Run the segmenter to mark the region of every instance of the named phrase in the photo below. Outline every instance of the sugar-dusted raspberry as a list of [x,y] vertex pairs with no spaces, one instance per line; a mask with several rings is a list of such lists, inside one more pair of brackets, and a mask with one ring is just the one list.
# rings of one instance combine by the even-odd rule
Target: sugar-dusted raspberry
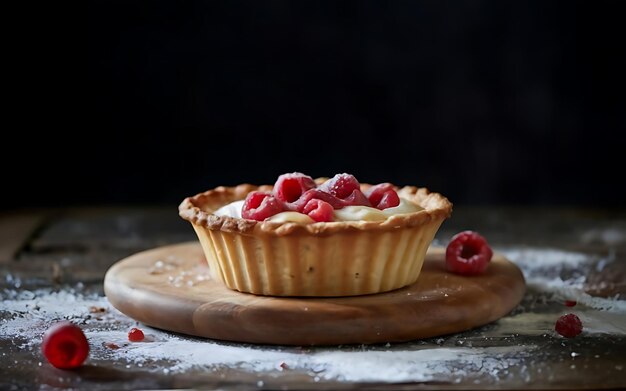
[[381,210],[392,207],[397,207],[400,203],[400,199],[397,193],[392,184],[388,183],[382,183],[371,187],[366,193],[368,199],[372,206],[377,208]]
[[583,328],[582,323],[579,317],[574,314],[568,314],[560,317],[556,322],[555,326],[555,330],[561,335],[568,338],[572,338],[580,334]]
[[308,190],[316,187],[316,184],[311,177],[298,172],[284,174],[279,176],[273,188],[273,193],[275,197],[284,202],[289,203],[293,202],[299,199],[302,194]]
[[323,191],[328,193],[340,199],[344,199],[348,197],[352,194],[354,190],[360,190],[360,184],[354,176],[350,174],[342,173],[344,174],[337,174],[333,177],[321,184],[319,188]]
[[302,213],[306,214],[310,217],[317,222],[328,222],[333,221],[334,209],[330,204],[322,200],[318,199],[311,199],[305,206]]
[[48,328],[44,335],[41,347],[43,354],[46,358],[54,367],[62,369],[72,369],[81,366],[87,357],[89,352],[89,344],[81,328],[70,322],[64,321],[55,324]]
[[138,328],[133,328],[128,332],[128,337],[129,341],[134,342],[139,342],[144,340],[145,336],[142,330]]
[[455,235],[451,240],[446,249],[446,262],[447,270],[456,273],[468,275],[474,275],[483,273],[491,260],[493,253],[485,238],[473,231],[464,231]]
[[269,192],[253,191],[247,195],[242,208],[242,218],[261,221],[285,210],[284,204]]

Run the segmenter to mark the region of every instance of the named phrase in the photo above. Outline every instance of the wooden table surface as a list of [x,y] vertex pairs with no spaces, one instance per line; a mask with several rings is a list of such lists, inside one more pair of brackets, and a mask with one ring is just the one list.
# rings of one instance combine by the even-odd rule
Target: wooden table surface
[[[468,207],[456,205],[452,216],[438,232],[435,243],[444,246],[452,235],[467,228],[481,232],[494,248],[522,267],[529,286],[521,305],[500,321],[468,332],[399,344],[318,347],[314,348],[241,345],[178,335],[140,325],[150,337],[140,348],[120,339],[136,322],[113,309],[104,298],[102,284],[105,271],[118,260],[137,252],[168,244],[197,240],[190,225],[178,217],[176,207],[81,208],[0,212],[0,389],[161,389],[184,388],[257,389],[269,388],[316,389],[611,389],[626,388],[626,210]],[[93,349],[84,367],[74,371],[61,371],[50,366],[39,352],[40,334],[51,323],[64,317],[82,325]],[[579,313],[586,329],[577,338],[565,339],[554,332],[554,323],[560,314]],[[578,301],[573,308],[562,304],[570,298]],[[174,346],[184,346],[168,355],[162,352]]]

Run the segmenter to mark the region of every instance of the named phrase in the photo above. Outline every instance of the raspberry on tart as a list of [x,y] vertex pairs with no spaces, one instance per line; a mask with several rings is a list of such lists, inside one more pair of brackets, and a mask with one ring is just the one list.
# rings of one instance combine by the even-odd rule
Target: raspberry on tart
[[315,182],[311,177],[301,173],[295,172],[293,173],[280,175],[275,184],[273,190],[273,194],[280,200],[286,203],[291,203],[299,199],[307,190],[315,188],[317,186]]
[[253,191],[247,195],[242,208],[242,217],[247,219],[258,220],[260,221],[270,217],[284,210],[284,205],[280,202],[271,193],[257,191]]
[[323,191],[317,188],[315,188],[307,191],[297,200],[287,205],[288,209],[300,212],[302,212],[306,205],[310,200],[315,199],[321,200],[331,205],[335,209],[341,209],[344,205],[341,199],[338,198],[329,193]]
[[328,203],[324,201],[317,199],[311,199],[305,206],[302,212],[310,217],[317,222],[329,222],[333,220],[333,207]]
[[368,200],[372,206],[382,210],[387,208],[399,206],[400,202],[399,197],[392,184],[388,183],[383,183],[371,187],[366,194]]
[[345,174],[338,174],[322,183],[320,187],[321,190],[330,194],[340,199],[344,199],[348,197],[356,190],[360,190],[360,184],[353,175],[348,174],[344,173]]

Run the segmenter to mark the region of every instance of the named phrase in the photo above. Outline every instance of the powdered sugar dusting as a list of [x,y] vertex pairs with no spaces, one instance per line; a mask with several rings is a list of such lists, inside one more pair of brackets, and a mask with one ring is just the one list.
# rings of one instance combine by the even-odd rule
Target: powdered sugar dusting
[[626,315],[626,301],[611,298],[595,297],[585,292],[585,285],[587,277],[592,270],[600,271],[608,264],[614,261],[614,253],[610,252],[607,257],[594,256],[582,253],[562,251],[554,249],[536,248],[528,248],[524,249],[506,249],[501,251],[506,257],[514,262],[522,269],[529,289],[551,295],[553,299],[566,300],[576,300],[578,303],[597,310],[615,311],[622,312]]
[[[324,368],[324,377],[329,378],[336,378],[340,380],[373,382],[381,381],[381,370],[383,374],[384,381],[398,382],[421,381],[429,381],[449,372],[449,367],[460,366],[465,373],[481,369],[490,373],[497,373],[519,363],[519,358],[513,357],[515,353],[520,354],[523,348],[428,348],[419,350],[403,350],[351,352],[323,351],[313,355],[310,360],[319,367]],[[526,347],[524,354],[529,354],[535,347]]]
[[501,251],[506,257],[514,262],[526,272],[532,272],[550,267],[576,267],[582,264],[591,262],[593,258],[585,254],[558,250],[549,248],[529,248],[520,249],[505,249]]
[[[252,372],[270,372],[287,368],[291,371],[301,371],[324,379],[357,382],[393,382],[428,381],[448,373],[450,365],[460,365],[467,371],[474,371],[480,368],[487,368],[495,374],[512,366],[520,363],[513,353],[522,354],[522,348],[441,348],[380,350],[344,351],[332,348],[317,348],[299,352],[292,348],[274,348],[227,344],[168,335],[152,330],[156,334],[157,342],[133,344],[111,353],[116,359],[129,361],[135,363],[145,363],[155,360],[166,360],[172,364],[167,368],[175,373],[192,369],[208,369],[225,366]],[[124,337],[118,333],[97,333],[88,336],[92,341],[101,342]],[[534,348],[525,347],[523,354],[528,355]]]
[[[95,294],[89,295],[78,294],[74,289],[57,291],[42,290],[30,291],[26,290],[21,292],[5,291],[2,297],[2,323],[0,323],[0,335],[24,337],[32,343],[37,343],[42,333],[48,328],[52,321],[69,320],[82,325],[90,324],[99,318],[102,320],[113,321],[110,311],[111,307],[106,298]],[[105,308],[104,314],[91,315],[92,308]],[[116,319],[129,319],[116,311],[118,315]]]
[[[493,383],[504,380],[529,382],[533,380],[532,364],[535,357],[548,354],[545,347],[557,345],[556,355],[564,348],[563,339],[554,332],[554,322],[565,312],[575,312],[582,319],[584,331],[575,341],[591,336],[599,341],[607,335],[607,347],[626,332],[626,302],[612,298],[593,297],[584,291],[588,272],[611,263],[614,259],[579,253],[548,249],[529,248],[521,250],[498,250],[521,267],[527,280],[528,292],[520,306],[511,314],[492,324],[463,333],[408,343],[365,346],[299,347],[266,346],[223,342],[185,336],[151,328],[140,324],[113,308],[106,298],[97,293],[87,293],[82,286],[57,290],[8,290],[1,293],[0,335],[18,347],[35,351],[41,342],[41,335],[55,320],[68,319],[82,326],[92,347],[88,363],[105,366],[112,362],[124,367],[169,374],[184,374],[196,371],[215,374],[226,368],[255,375],[253,384],[266,384],[279,374],[297,374],[310,382],[327,381],[388,383],[419,382],[462,382]],[[146,335],[145,341],[134,343],[128,341],[128,329],[138,325]],[[570,360],[589,359],[582,349],[565,353]],[[154,267],[153,273],[163,272],[171,260],[164,260]],[[196,276],[179,276],[182,286]],[[574,308],[563,305],[564,300],[577,300]],[[547,368],[534,368],[539,372]]]
[[85,295],[72,290],[53,291],[39,290],[18,293],[6,291],[3,297],[3,319],[0,325],[0,333],[5,336],[16,337],[24,341],[20,346],[33,348],[41,343],[41,335],[50,324],[61,319],[69,319],[81,325],[91,345],[90,362],[96,364],[100,361],[113,360],[149,370],[163,370],[150,365],[155,362],[165,363],[168,373],[180,373],[194,369],[214,370],[224,366],[254,373],[267,373],[284,370],[299,371],[317,379],[362,382],[389,382],[428,381],[447,376],[450,366],[459,367],[468,372],[487,368],[494,377],[511,366],[518,365],[521,355],[527,355],[535,347],[501,348],[444,347],[433,344],[422,346],[407,344],[376,346],[312,348],[271,347],[219,342],[179,335],[141,326],[146,334],[146,342],[130,343],[127,338],[128,329],[137,323],[115,310],[104,297],[96,295]]

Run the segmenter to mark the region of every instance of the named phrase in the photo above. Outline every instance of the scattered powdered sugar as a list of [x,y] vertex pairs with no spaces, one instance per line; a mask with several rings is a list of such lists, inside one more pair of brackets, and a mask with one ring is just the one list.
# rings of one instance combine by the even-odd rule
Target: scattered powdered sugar
[[545,248],[531,248],[517,249],[504,249],[499,251],[522,268],[525,272],[530,273],[550,267],[576,267],[582,264],[591,262],[594,259],[585,254],[580,253],[563,251],[555,249]]
[[[586,334],[603,334],[626,335],[626,301],[615,298],[595,297],[584,291],[588,274],[593,271],[600,271],[608,264],[615,260],[615,254],[611,251],[607,257],[602,257],[580,253],[541,248],[525,248],[527,249],[498,250],[519,266],[524,274],[528,290],[527,296],[533,295],[543,300],[562,303],[570,299],[577,303],[575,308],[567,308],[567,312],[575,312],[582,320]],[[521,329],[525,335],[543,335],[548,330],[552,330],[556,319],[565,312],[565,307],[561,307],[559,311],[533,312],[523,312],[500,319],[497,323],[497,330],[500,334],[519,333]]]
[[[321,351],[313,354],[305,362],[306,366],[312,363],[318,368],[323,368],[325,378],[334,378],[346,381],[372,382],[383,381],[396,382],[427,381],[434,380],[443,375],[449,376],[450,368],[456,367],[463,368],[456,371],[458,375],[479,370],[496,375],[501,371],[520,363],[518,355],[522,353],[522,348],[450,348],[444,347],[413,350],[366,351],[357,352]],[[526,346],[523,350],[523,354],[529,354],[535,348]],[[296,366],[303,363],[294,362]]]
[[575,300],[580,304],[584,305],[597,310],[613,311],[617,311],[626,315],[626,301],[613,298],[594,297],[585,292],[583,286],[585,280],[582,278],[564,280],[559,277],[553,278],[544,278],[536,277],[527,281],[527,286],[532,289],[546,293],[551,293],[554,298],[565,300]]
[[[25,337],[29,341],[37,340],[53,321],[70,320],[80,324],[88,324],[99,318],[108,320],[111,316],[108,310],[111,308],[106,298],[95,294],[89,295],[78,294],[74,289],[57,291],[43,290],[17,292],[13,291],[5,291],[0,297],[2,304],[1,314],[3,314],[0,326],[0,335]],[[118,313],[120,317],[127,318]]]
[[592,270],[600,271],[609,263],[613,262],[615,258],[614,252],[610,252],[607,257],[601,257],[580,253],[541,248],[528,248],[526,249],[500,250],[506,257],[517,264],[523,271],[529,290],[551,295],[554,299],[565,300],[576,300],[578,303],[597,310],[616,311],[626,314],[626,301],[610,298],[594,297],[584,291],[588,275]]
[[170,274],[168,277],[168,282],[172,285],[176,287],[181,287],[185,286],[190,287],[202,282],[210,279],[210,275],[208,273],[206,268],[199,265],[193,268],[180,271],[175,275]]
[[[199,370],[212,372],[228,368],[271,378],[284,371],[302,374],[312,381],[379,382],[386,383],[419,382],[461,382],[470,379],[496,382],[505,378],[521,378],[530,381],[529,365],[535,355],[543,354],[538,338],[560,338],[554,331],[554,323],[565,311],[579,314],[584,326],[584,335],[626,335],[626,302],[609,298],[594,297],[583,291],[587,273],[609,263],[614,259],[551,249],[528,248],[521,250],[497,250],[520,266],[527,281],[528,293],[518,308],[511,314],[490,325],[464,333],[402,344],[303,348],[229,343],[185,336],[140,325],[146,335],[144,342],[132,343],[128,341],[128,330],[138,324],[112,307],[106,298],[98,294],[86,294],[82,288],[55,290],[6,290],[0,293],[0,336],[12,340],[16,346],[32,350],[40,344],[43,332],[55,321],[66,319],[81,325],[91,345],[90,362],[94,364],[112,362],[149,371],[173,374]],[[170,283],[183,287],[194,283],[204,276],[176,275]],[[151,273],[169,273],[174,259],[164,259],[154,263]],[[490,345],[489,340],[503,340],[511,341],[507,346]],[[562,300],[577,300],[574,308],[563,306]],[[572,352],[571,359],[581,354]]]
[[[81,325],[91,345],[90,362],[96,364],[100,361],[115,361],[149,370],[162,371],[166,367],[168,373],[181,373],[194,369],[214,369],[227,367],[255,373],[268,373],[285,370],[302,372],[316,379],[356,382],[394,382],[425,381],[449,377],[451,367],[463,368],[455,374],[459,376],[480,370],[496,379],[500,372],[518,364],[521,357],[528,354],[534,347],[499,347],[477,348],[468,347],[406,344],[375,346],[301,348],[295,347],[272,347],[220,342],[174,334],[141,325],[146,335],[145,342],[130,343],[127,338],[128,329],[137,323],[122,314],[110,305],[106,298],[94,294],[86,295],[73,290],[52,291],[48,290],[18,292],[6,290],[2,295],[0,335],[21,340],[21,348],[39,346],[44,331],[55,321],[67,319]],[[154,362],[166,363],[157,367]]]
[[[226,366],[252,372],[270,372],[287,368],[291,371],[301,371],[324,379],[357,382],[395,382],[428,381],[448,374],[450,366],[460,366],[471,372],[483,367],[494,373],[520,363],[518,358],[514,357],[513,353],[522,354],[522,348],[431,348],[416,350],[381,350],[345,351],[332,348],[312,348],[304,352],[294,352],[294,348],[274,348],[227,344],[185,338],[171,335],[164,336],[157,332],[159,341],[129,345],[126,349],[113,352],[119,360],[129,360],[135,363],[144,363],[153,360],[166,360],[171,362],[170,371],[179,372],[194,368],[211,368]],[[100,335],[92,339],[102,340],[121,337],[118,335]],[[533,350],[525,346],[524,355]]]

